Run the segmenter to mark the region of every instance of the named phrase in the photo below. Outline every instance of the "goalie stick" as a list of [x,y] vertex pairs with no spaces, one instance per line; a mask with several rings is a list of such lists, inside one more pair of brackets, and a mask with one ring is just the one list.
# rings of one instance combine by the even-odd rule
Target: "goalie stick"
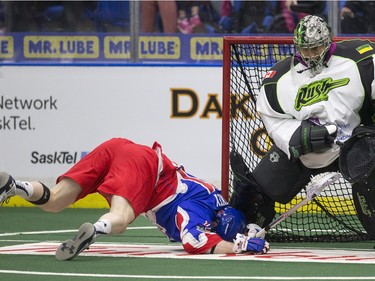
[[256,237],[264,237],[265,233],[274,227],[294,213],[301,207],[305,205],[316,197],[319,196],[323,189],[341,178],[343,176],[337,172],[327,172],[325,173],[319,174],[313,177],[309,183],[306,187],[306,192],[307,194],[305,198],[290,209],[286,212],[281,215],[266,226],[256,234]]

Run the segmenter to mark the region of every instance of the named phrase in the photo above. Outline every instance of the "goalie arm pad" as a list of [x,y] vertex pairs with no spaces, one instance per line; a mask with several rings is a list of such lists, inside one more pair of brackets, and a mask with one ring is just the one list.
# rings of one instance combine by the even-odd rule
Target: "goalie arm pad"
[[270,247],[268,242],[265,240],[261,238],[252,238],[243,234],[238,233],[235,240],[234,241],[233,252],[236,253],[244,253],[244,252],[260,254],[265,254],[269,251]]
[[313,152],[320,152],[325,151],[331,148],[337,135],[337,127],[334,125],[324,125],[320,126],[316,125],[309,121],[304,120],[301,124],[296,130],[292,136],[289,143],[289,149],[290,153],[294,158],[298,158],[303,155]]

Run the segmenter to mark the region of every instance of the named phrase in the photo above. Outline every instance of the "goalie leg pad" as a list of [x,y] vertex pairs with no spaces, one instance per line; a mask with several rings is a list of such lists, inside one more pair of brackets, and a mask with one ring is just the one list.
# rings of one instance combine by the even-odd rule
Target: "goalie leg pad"
[[352,182],[352,191],[353,199],[356,210],[357,216],[363,227],[369,235],[371,239],[375,239],[375,179],[374,148],[375,126],[359,126],[353,130],[353,135],[350,139],[346,141],[341,149],[339,158],[340,164],[340,170],[344,178],[351,182]]
[[275,215],[274,203],[268,196],[261,192],[257,186],[252,186],[248,184],[234,180],[234,190],[232,194],[229,202],[231,206],[241,211],[245,214],[247,223],[255,223],[262,227],[266,225],[271,222]]
[[366,231],[369,235],[371,239],[375,239],[375,176],[373,176],[366,182],[356,183],[352,185],[352,191],[354,204],[356,209],[357,215],[362,225]]
[[230,198],[230,205],[237,209],[241,210],[246,216],[247,223],[255,223],[261,226],[266,225],[271,222],[275,214],[274,203],[269,197],[262,192],[260,187],[255,180],[250,172],[241,155],[235,151],[231,151],[230,156],[230,163],[234,178],[233,186],[234,190]]

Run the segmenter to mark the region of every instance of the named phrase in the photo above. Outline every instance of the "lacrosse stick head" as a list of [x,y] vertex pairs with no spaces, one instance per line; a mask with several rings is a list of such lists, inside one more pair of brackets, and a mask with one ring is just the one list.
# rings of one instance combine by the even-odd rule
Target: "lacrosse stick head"
[[364,181],[370,177],[375,176],[375,131],[363,131],[353,135],[350,139],[345,142],[340,151],[339,164],[340,171],[343,177],[347,180],[352,183],[356,183]]
[[337,172],[325,172],[327,173],[322,173],[312,177],[309,183],[306,187],[307,191],[307,197],[302,200],[298,203],[293,206],[288,210],[270,223],[257,233],[255,237],[261,237],[269,230],[283,221],[298,210],[301,207],[305,205],[321,193],[324,188],[341,178],[341,174]]
[[325,172],[327,173],[323,173],[313,176],[315,177],[312,177],[309,183],[306,187],[307,199],[312,199],[320,195],[320,194],[324,188],[336,181],[342,177],[340,173],[338,172]]

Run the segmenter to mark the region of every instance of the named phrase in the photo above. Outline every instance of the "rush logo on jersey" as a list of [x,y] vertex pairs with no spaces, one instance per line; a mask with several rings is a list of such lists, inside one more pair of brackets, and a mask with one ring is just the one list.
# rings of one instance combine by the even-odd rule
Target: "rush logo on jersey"
[[321,80],[313,82],[307,85],[304,85],[298,89],[298,92],[295,101],[295,110],[300,111],[303,106],[308,106],[319,102],[328,100],[328,94],[330,90],[347,85],[350,81],[350,79],[346,78],[334,80],[331,78],[326,78]]

